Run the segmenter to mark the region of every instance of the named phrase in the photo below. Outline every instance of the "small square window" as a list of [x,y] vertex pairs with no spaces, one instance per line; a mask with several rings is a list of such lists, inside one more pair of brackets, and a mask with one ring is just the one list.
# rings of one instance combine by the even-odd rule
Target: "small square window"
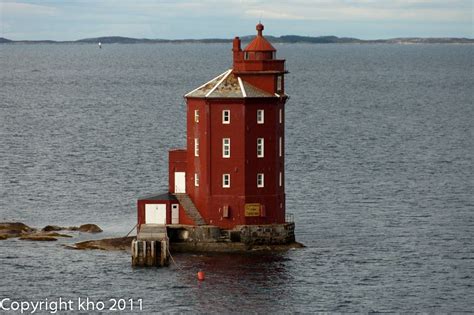
[[257,111],[257,124],[264,124],[264,110],[260,110],[262,109],[258,110]]
[[223,110],[222,113],[222,123],[225,124],[230,124],[230,110]]
[[197,110],[194,110],[194,120],[197,124],[199,121],[199,110],[195,109]]
[[230,188],[230,174],[223,174],[222,181],[222,187],[225,188]]
[[223,158],[230,158],[230,138],[223,138],[223,145],[222,150]]
[[258,173],[257,176],[257,187],[261,188],[264,187],[264,174],[262,173]]
[[196,138],[194,140],[194,154],[197,158],[199,155],[199,140],[200,139]]
[[194,180],[195,182],[195,186],[198,187],[199,185],[199,176],[196,172],[195,174]]
[[264,138],[257,138],[257,157],[261,158],[264,157]]

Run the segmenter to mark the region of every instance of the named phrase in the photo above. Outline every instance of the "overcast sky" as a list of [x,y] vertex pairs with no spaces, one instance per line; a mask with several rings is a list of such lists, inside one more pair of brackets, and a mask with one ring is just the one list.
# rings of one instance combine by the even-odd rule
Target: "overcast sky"
[[296,0],[292,1],[272,0],[133,0],[0,0],[0,36],[15,40],[24,39],[33,39],[74,40],[83,38],[114,35],[141,38],[181,39],[186,38],[231,38],[237,35],[243,36],[255,33],[255,25],[261,19],[265,27],[265,33],[278,36],[291,34],[312,36],[331,35],[369,39],[401,37],[473,37],[473,0]]

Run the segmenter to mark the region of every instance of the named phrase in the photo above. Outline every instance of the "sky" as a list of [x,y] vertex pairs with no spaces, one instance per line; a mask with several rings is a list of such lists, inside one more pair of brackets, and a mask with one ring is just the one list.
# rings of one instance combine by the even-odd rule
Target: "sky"
[[286,35],[320,36],[331,35],[364,39],[382,39],[400,37],[474,37],[473,20],[473,0],[284,0],[132,0],[0,0],[0,37],[16,40],[40,40],[44,39],[57,40],[73,40],[103,36],[122,36],[138,38],[163,39],[229,38],[255,34],[255,25],[260,19],[265,26],[265,34],[277,36]]

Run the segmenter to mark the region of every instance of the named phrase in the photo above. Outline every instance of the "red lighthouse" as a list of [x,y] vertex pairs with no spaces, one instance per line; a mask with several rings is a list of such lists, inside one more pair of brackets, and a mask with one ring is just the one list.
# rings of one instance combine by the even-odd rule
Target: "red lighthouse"
[[233,67],[185,95],[187,106],[187,149],[169,151],[169,193],[163,195],[140,198],[138,202],[138,223],[212,225],[224,229],[231,229],[239,225],[252,225],[281,224],[285,223],[284,146],[284,106],[287,99],[284,89],[285,60],[277,59],[276,50],[263,36],[264,25],[257,24],[257,36],[242,50],[240,38],[236,37],[233,41]]

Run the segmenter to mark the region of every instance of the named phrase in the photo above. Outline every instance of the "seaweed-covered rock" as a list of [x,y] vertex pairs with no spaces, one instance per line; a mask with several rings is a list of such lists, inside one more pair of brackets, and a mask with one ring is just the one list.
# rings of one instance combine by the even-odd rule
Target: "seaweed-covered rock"
[[30,227],[20,222],[0,222],[0,234],[6,236],[7,238],[12,237],[17,237],[26,234],[32,233],[36,231],[36,229]]
[[81,225],[78,229],[78,231],[82,232],[95,233],[99,233],[103,231],[100,227],[94,224],[83,224],[85,225]]
[[22,240],[37,241],[57,241],[57,239],[55,237],[43,235],[37,234],[39,235],[31,234],[29,235],[22,236],[18,239]]
[[107,239],[95,240],[85,241],[77,243],[73,246],[68,246],[68,248],[75,249],[82,249],[80,250],[88,249],[111,250],[130,250],[132,240],[136,237],[131,236],[129,237],[111,238]]
[[58,231],[66,229],[66,228],[55,225],[48,225],[46,226],[41,230],[45,232]]

